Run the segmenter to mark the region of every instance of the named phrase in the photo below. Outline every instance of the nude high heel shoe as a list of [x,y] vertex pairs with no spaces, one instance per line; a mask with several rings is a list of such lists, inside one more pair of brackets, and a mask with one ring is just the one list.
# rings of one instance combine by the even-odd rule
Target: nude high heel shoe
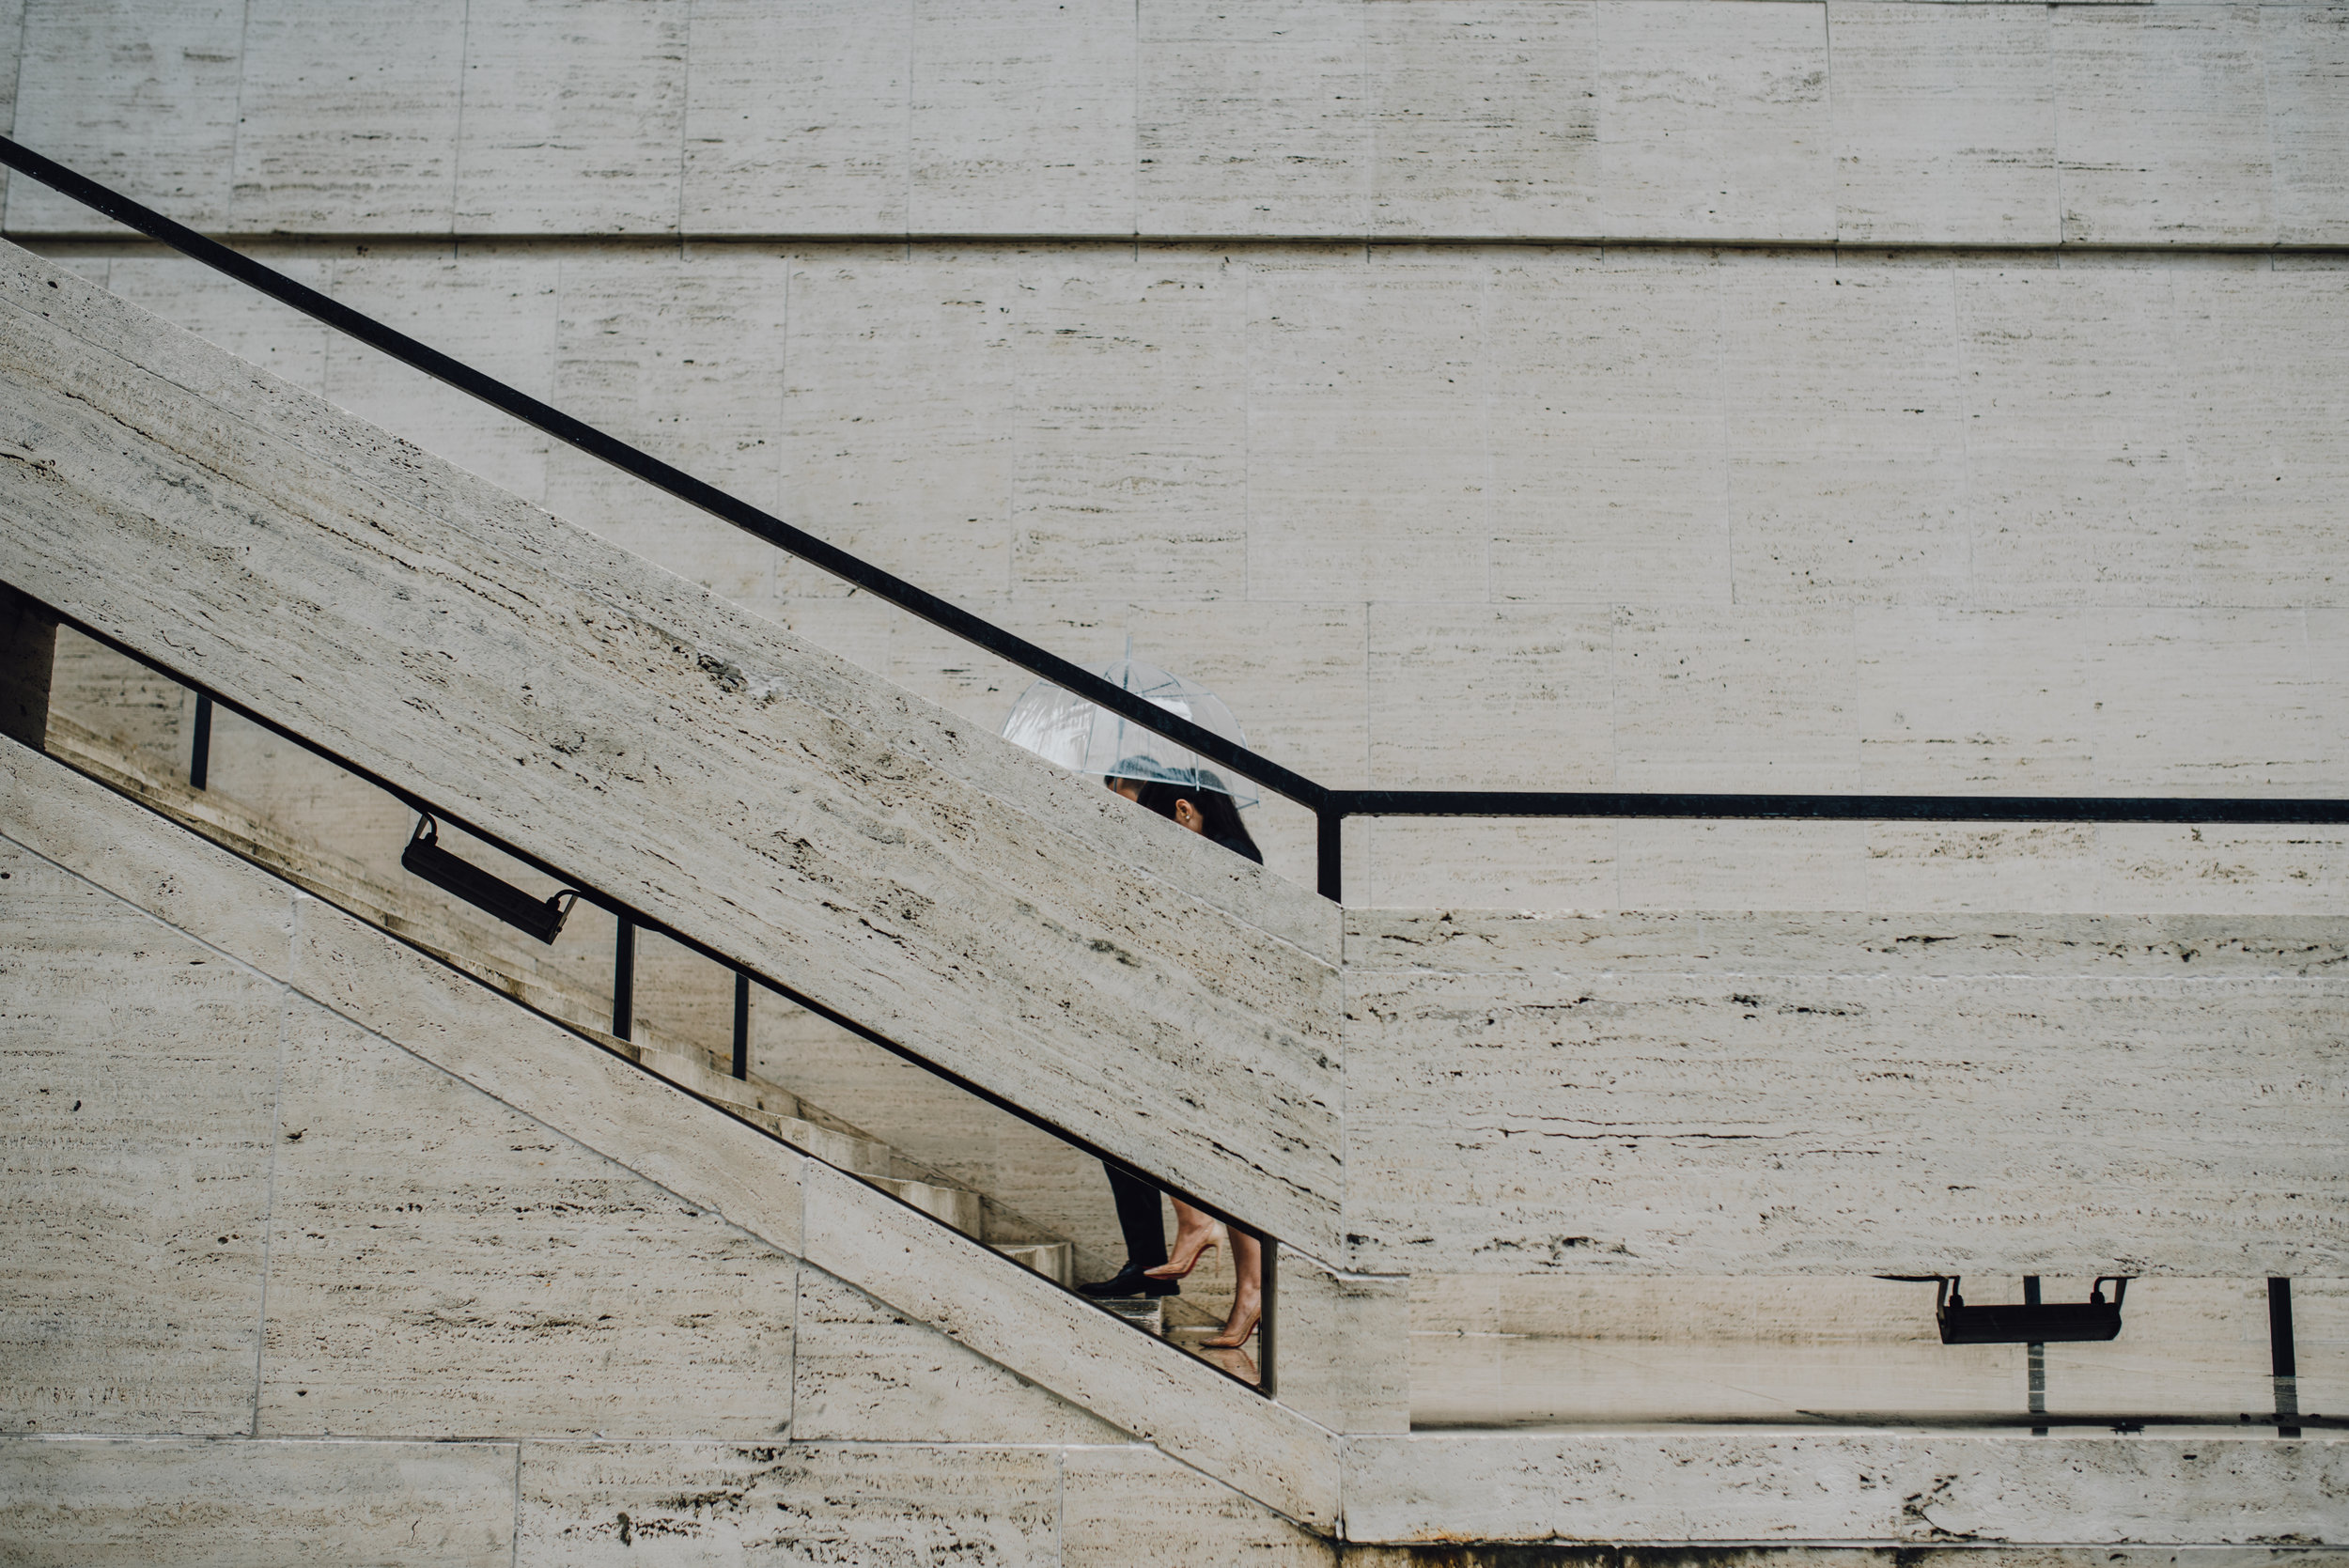
[[1210,1349],[1237,1350],[1245,1346],[1257,1330],[1261,1320],[1261,1307],[1243,1312],[1236,1304],[1232,1317],[1216,1336],[1203,1342],[1205,1347]]
[[1226,1241],[1225,1228],[1220,1222],[1198,1234],[1205,1238],[1185,1250],[1182,1237],[1178,1236],[1175,1250],[1168,1263],[1143,1271],[1145,1278],[1159,1280],[1180,1280],[1192,1272],[1206,1252]]

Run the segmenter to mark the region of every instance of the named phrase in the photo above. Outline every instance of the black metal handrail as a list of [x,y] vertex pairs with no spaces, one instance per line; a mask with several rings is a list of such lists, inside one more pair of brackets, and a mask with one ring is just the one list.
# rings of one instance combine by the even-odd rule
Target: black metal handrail
[[0,137],[0,163],[562,442],[770,543],[950,633],[1304,807],[1317,818],[1317,891],[1334,902],[1343,895],[1343,822],[1357,815],[2122,823],[2277,825],[2349,823],[2349,799],[2139,798],[1419,790],[1332,788],[1127,691],[1030,642],[239,253],[6,137]]

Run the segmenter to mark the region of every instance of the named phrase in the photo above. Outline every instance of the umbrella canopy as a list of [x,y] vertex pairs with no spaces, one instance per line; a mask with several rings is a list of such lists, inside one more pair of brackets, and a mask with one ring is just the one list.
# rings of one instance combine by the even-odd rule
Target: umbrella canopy
[[[1237,807],[1253,806],[1259,798],[1242,780],[1229,778],[1204,764],[1193,752],[1152,734],[1047,681],[1038,680],[1019,698],[1002,731],[1003,737],[1065,768],[1101,776],[1163,781],[1230,796]],[[1246,737],[1226,706],[1209,691],[1190,680],[1129,658],[1108,664],[1099,673],[1105,680],[1244,747]]]

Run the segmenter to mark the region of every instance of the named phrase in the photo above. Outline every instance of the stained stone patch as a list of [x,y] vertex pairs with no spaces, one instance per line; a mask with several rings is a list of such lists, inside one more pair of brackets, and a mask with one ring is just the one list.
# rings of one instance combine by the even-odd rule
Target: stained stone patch
[[1063,1452],[1061,1544],[1063,1568],[1113,1568],[1136,1562],[1175,1564],[1237,1562],[1271,1568],[1332,1568],[1337,1560],[1330,1541],[1308,1532],[1237,1491],[1147,1446],[1073,1447]]
[[286,1105],[279,1144],[260,1428],[264,1434],[643,1434],[767,1436],[787,1429],[794,1260],[317,1006],[303,1004],[289,1024]]
[[229,1434],[250,1430],[281,1022],[288,1002],[282,987],[6,839],[0,839],[0,1432]]
[[521,1470],[518,1564],[593,1568],[603,1564],[759,1562],[1007,1568],[1045,1568],[1057,1560],[1058,1452],[1051,1449],[909,1444],[534,1443],[524,1446]]
[[207,1441],[177,1438],[70,1439],[0,1438],[0,1554],[12,1561],[77,1565],[169,1563],[178,1568],[293,1568],[320,1563],[380,1564],[389,1568],[506,1568],[513,1561],[517,1448],[509,1443]]
[[795,1439],[988,1443],[1114,1443],[1124,1436],[1116,1429],[940,1333],[813,1266],[802,1265],[800,1275],[792,1432]]

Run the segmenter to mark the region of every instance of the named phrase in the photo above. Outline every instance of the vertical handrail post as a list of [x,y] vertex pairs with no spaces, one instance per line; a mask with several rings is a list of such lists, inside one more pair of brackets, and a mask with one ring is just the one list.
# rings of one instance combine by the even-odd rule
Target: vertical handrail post
[[1333,902],[1343,903],[1342,839],[1345,812],[1333,802],[1326,801],[1316,811],[1317,841],[1317,890],[1322,896]]
[[[2046,1411],[2045,1343],[2033,1342],[2027,1344],[2027,1389],[2029,1414],[2042,1417]],[[2041,1278],[2036,1276],[2026,1276],[2022,1280],[2024,1305],[2036,1308],[2042,1304]],[[2032,1426],[2032,1436],[2046,1436],[2049,1430],[2046,1426]]]
[[748,971],[738,970],[735,975],[734,1011],[732,1047],[732,1077],[739,1080],[746,1080],[749,1060],[750,1013],[751,996]]
[[198,691],[195,694],[189,768],[188,773],[190,788],[200,792],[208,788],[210,753],[213,721],[213,699],[208,691]]
[[0,582],[0,732],[37,752],[45,750],[54,672],[57,620],[45,605]]
[[616,918],[614,951],[614,981],[611,1032],[618,1039],[629,1042],[632,1037],[635,924],[628,916],[622,915]]
[[2299,1437],[2303,1431],[2296,1421],[2298,1414],[2296,1391],[2296,1358],[2289,1278],[2270,1277],[2267,1281],[2272,1377],[2279,1436]]
[[1258,1390],[1268,1398],[1277,1397],[1277,1355],[1278,1242],[1269,1236],[1259,1238],[1261,1266],[1259,1336],[1260,1369]]

